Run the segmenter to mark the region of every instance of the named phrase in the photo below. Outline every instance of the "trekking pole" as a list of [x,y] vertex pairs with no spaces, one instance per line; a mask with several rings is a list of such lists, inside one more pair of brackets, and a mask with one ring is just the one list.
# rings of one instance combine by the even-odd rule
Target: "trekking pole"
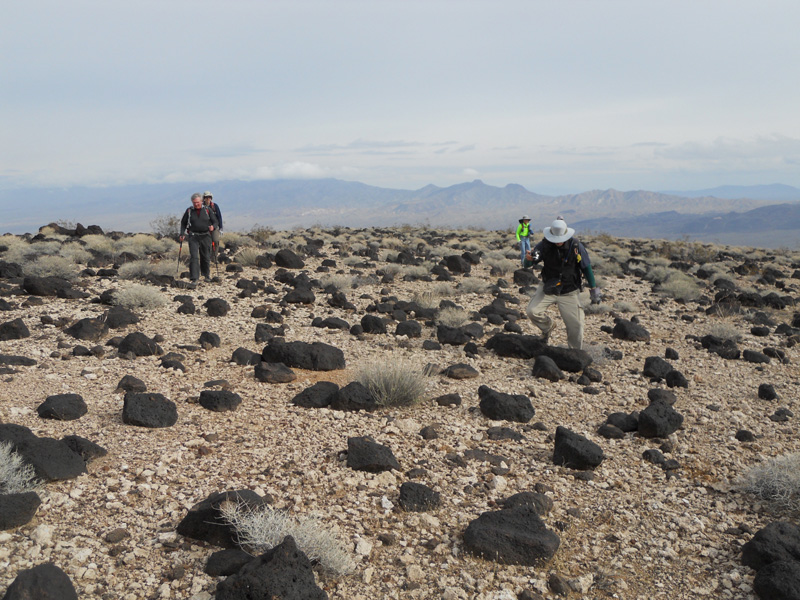
[[180,240],[179,251],[179,253],[177,261],[176,272],[176,277],[179,273],[180,269],[180,262],[182,250],[182,246],[183,240]]
[[216,245],[212,240],[212,252],[213,254],[216,273],[217,278],[219,278],[219,272],[217,258],[217,250]]

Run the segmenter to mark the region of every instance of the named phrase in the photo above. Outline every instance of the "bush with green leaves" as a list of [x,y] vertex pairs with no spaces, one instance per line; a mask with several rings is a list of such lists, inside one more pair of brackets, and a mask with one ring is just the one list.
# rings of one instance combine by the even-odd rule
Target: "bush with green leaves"
[[166,299],[161,291],[149,285],[131,284],[119,289],[114,295],[114,299],[116,304],[128,309],[151,309],[160,307],[166,303]]
[[59,256],[41,256],[31,261],[22,264],[23,273],[27,276],[50,277],[57,277],[69,280],[76,278],[78,274],[75,264],[69,259]]
[[383,407],[400,407],[413,405],[422,400],[426,391],[427,383],[423,368],[413,363],[403,360],[383,360],[362,364],[357,372],[356,380],[369,390],[376,402]]
[[351,554],[333,530],[329,528],[330,520],[316,517],[295,517],[282,510],[266,505],[255,508],[249,507],[243,502],[227,501],[220,505],[221,516],[233,526],[240,544],[254,555],[259,555],[281,543],[286,536],[291,536],[300,550],[308,557],[311,562],[319,564],[322,569],[337,575],[343,575],[352,571],[356,564]]
[[40,488],[41,482],[36,479],[33,466],[25,461],[20,455],[13,450],[13,445],[9,442],[0,442],[0,494],[10,494],[34,491]]
[[736,483],[739,490],[753,495],[759,499],[767,502],[770,506],[779,510],[800,511],[800,452],[796,452],[769,459],[751,468],[740,477]]

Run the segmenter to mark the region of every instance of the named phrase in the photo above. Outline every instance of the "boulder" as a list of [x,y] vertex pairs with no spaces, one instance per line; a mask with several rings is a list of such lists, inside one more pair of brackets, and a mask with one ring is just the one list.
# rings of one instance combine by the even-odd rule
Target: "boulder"
[[627,341],[642,342],[650,341],[650,333],[641,325],[625,319],[618,319],[612,331],[612,336],[616,339]]
[[270,363],[280,362],[291,368],[297,368],[316,371],[328,371],[346,368],[344,354],[339,348],[320,342],[309,343],[300,341],[286,342],[281,339],[276,338],[269,341],[262,351],[262,361]]
[[562,426],[558,426],[556,432],[553,459],[553,464],[580,470],[592,470],[601,464],[605,457],[601,448],[596,444],[585,437]]
[[221,344],[221,340],[219,335],[215,333],[211,332],[204,331],[199,335],[198,343],[205,348],[209,347],[214,348],[219,348]]
[[753,590],[761,600],[800,600],[800,562],[793,560],[781,560],[766,565],[757,572],[753,582]]
[[3,600],[78,600],[78,595],[68,575],[53,563],[48,562],[36,566],[30,569],[21,570],[6,590]]
[[229,576],[239,571],[244,565],[253,560],[253,556],[242,550],[237,548],[231,548],[218,551],[213,553],[207,560],[204,572],[213,577]]
[[216,590],[215,600],[248,600],[263,599],[286,600],[328,600],[328,594],[317,586],[314,573],[310,562],[306,555],[298,549],[293,538],[287,536],[281,543],[258,557],[252,559],[234,574],[219,583]]
[[441,504],[441,495],[429,487],[423,484],[412,482],[404,482],[400,488],[398,503],[401,508],[408,512],[416,512],[425,511],[439,507]]
[[436,333],[438,342],[442,344],[455,345],[462,345],[468,343],[472,338],[463,328],[457,327],[452,327],[440,324],[437,327]]
[[547,344],[538,336],[512,334],[506,333],[497,333],[485,343],[485,347],[500,356],[527,359],[534,358],[540,354],[544,354],[547,348]]
[[176,530],[178,534],[188,538],[204,541],[210,544],[225,548],[238,548],[236,529],[223,517],[219,509],[221,504],[228,501],[240,503],[254,509],[262,506],[267,503],[262,497],[250,490],[237,490],[213,493],[203,500],[192,507],[178,525]]
[[66,444],[69,448],[83,459],[87,463],[89,463],[97,458],[105,457],[108,453],[107,450],[99,445],[83,437],[75,435],[69,435],[62,438],[61,441]]
[[288,383],[295,380],[298,376],[288,367],[282,363],[268,363],[260,360],[254,367],[254,376],[257,381],[276,384],[283,383]]
[[660,401],[650,402],[647,408],[640,412],[638,423],[638,432],[640,436],[647,438],[659,437],[661,438],[666,437],[679,429],[683,422],[683,416],[680,414],[670,405]]
[[233,362],[241,366],[253,366],[259,364],[261,361],[261,355],[258,353],[242,347],[238,347],[233,353],[230,362]]
[[130,325],[137,324],[140,320],[138,316],[131,310],[121,306],[114,306],[105,313],[105,322],[109,329],[119,329]]
[[350,437],[348,440],[348,447],[346,465],[351,469],[375,473],[394,469],[400,471],[401,467],[389,447],[375,442],[370,437]]
[[800,561],[800,527],[788,521],[774,521],[756,533],[753,538],[742,546],[742,564],[758,571],[770,563],[781,561]]
[[127,392],[124,397],[122,419],[125,424],[150,428],[158,428],[171,427],[177,422],[178,416],[176,404],[159,393],[145,393]]
[[88,341],[98,341],[108,332],[109,327],[102,317],[100,318],[84,318],[79,320],[63,331],[69,335],[76,339]]
[[422,333],[422,327],[420,323],[414,320],[409,320],[398,323],[395,333],[396,336],[405,336],[409,338],[420,338]]
[[199,404],[206,409],[216,412],[221,412],[234,411],[241,404],[242,400],[241,396],[228,390],[204,390],[200,392],[199,400]]
[[276,254],[274,258],[275,264],[279,267],[287,269],[301,269],[305,267],[304,261],[295,253],[288,249],[281,249]]
[[330,408],[334,410],[349,411],[356,411],[360,410],[371,411],[378,409],[378,404],[372,393],[363,385],[357,381],[353,381],[335,392],[330,403]]
[[119,382],[115,391],[146,392],[147,388],[145,383],[141,380],[131,375],[125,375]]
[[221,317],[227,315],[230,309],[230,305],[223,298],[209,298],[202,306],[206,308],[208,316],[213,317]]
[[545,345],[541,353],[551,359],[561,369],[568,372],[577,373],[585,370],[591,364],[593,360],[589,354],[584,350],[558,347]]
[[360,323],[364,333],[377,334],[383,334],[387,333],[387,329],[385,321],[377,315],[368,314],[363,316]]
[[292,404],[305,408],[323,408],[329,406],[339,388],[337,384],[326,381],[320,381],[298,393],[291,401]]
[[478,393],[480,400],[479,405],[481,412],[487,417],[493,420],[505,420],[526,423],[533,418],[535,411],[528,397],[523,395],[512,395],[496,391],[484,385],[479,387]]
[[71,289],[71,285],[67,280],[56,277],[40,277],[32,276],[24,278],[22,285],[23,290],[30,295],[34,296],[55,297],[65,297]]
[[442,371],[442,375],[451,379],[460,380],[472,379],[476,378],[481,374],[475,368],[470,365],[463,363],[458,363],[448,367]]
[[136,356],[155,356],[163,354],[163,350],[156,342],[140,332],[131,332],[123,338],[118,347],[118,352],[121,354],[131,353]]
[[498,501],[498,504],[505,509],[515,508],[521,506],[527,506],[531,508],[540,516],[546,516],[552,509],[554,504],[552,498],[544,493],[534,492],[520,492],[509,497]]
[[7,441],[12,443],[14,451],[33,467],[36,478],[46,482],[74,479],[87,472],[85,461],[77,454],[63,441],[45,437],[39,438],[25,428],[12,432],[8,429],[9,425],[3,425],[4,431],[0,432],[0,442]]
[[30,337],[30,332],[24,322],[21,318],[17,318],[0,324],[0,341],[16,340]]
[[88,413],[88,407],[80,394],[68,393],[48,396],[44,402],[37,407],[37,412],[40,418],[59,420],[76,420]]
[[546,527],[534,508],[526,504],[512,508],[483,513],[469,524],[463,536],[465,549],[473,555],[504,564],[512,564],[530,566],[539,566],[552,558],[560,545],[560,540],[557,534]]
[[29,492],[13,493],[8,494],[0,493],[0,531],[3,531],[19,527],[28,523],[33,519],[41,503],[41,499],[36,492],[30,491]]
[[545,355],[541,355],[536,357],[532,370],[532,376],[555,382],[565,378],[564,374],[550,357]]
[[646,358],[642,374],[647,377],[659,379],[664,379],[669,372],[673,369],[672,365],[667,361],[660,357],[656,356],[651,356]]

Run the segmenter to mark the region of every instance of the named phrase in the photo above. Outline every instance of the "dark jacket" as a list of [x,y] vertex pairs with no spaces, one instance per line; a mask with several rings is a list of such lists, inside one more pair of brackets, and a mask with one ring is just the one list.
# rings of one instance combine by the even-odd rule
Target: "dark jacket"
[[205,233],[209,233],[209,226],[213,225],[215,229],[220,225],[213,211],[204,206],[197,210],[192,206],[185,211],[181,220],[181,226],[180,230],[182,235],[186,233],[192,234]]
[[586,278],[591,287],[596,287],[588,253],[582,243],[573,237],[560,247],[545,239],[541,241],[533,248],[532,255],[539,251],[543,265],[541,277],[545,285],[545,293],[561,295],[582,289],[582,274]]
[[217,229],[222,230],[223,228],[223,223],[222,218],[221,211],[217,203],[212,201],[209,206],[212,210],[216,216],[218,223]]

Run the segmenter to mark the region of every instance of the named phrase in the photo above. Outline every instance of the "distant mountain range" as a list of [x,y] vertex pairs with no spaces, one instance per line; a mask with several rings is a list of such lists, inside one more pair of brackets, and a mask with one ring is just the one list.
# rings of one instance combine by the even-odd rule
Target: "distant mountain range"
[[37,230],[39,226],[57,220],[99,225],[107,230],[148,231],[150,222],[159,215],[180,215],[187,206],[192,192],[210,189],[222,208],[226,230],[249,230],[255,223],[281,229],[316,225],[357,227],[426,224],[435,227],[479,227],[489,229],[513,229],[524,214],[530,215],[534,228],[540,230],[560,214],[579,231],[603,232],[631,237],[668,238],[685,237],[745,245],[749,239],[758,239],[761,246],[795,245],[800,236],[800,189],[779,185],[743,187],[725,186],[709,190],[674,192],[595,190],[572,195],[550,196],[536,194],[517,184],[495,187],[478,180],[446,187],[429,185],[417,190],[389,189],[333,179],[198,182],[117,186],[113,187],[33,188],[0,191],[0,205],[4,206],[0,228],[15,233]]

